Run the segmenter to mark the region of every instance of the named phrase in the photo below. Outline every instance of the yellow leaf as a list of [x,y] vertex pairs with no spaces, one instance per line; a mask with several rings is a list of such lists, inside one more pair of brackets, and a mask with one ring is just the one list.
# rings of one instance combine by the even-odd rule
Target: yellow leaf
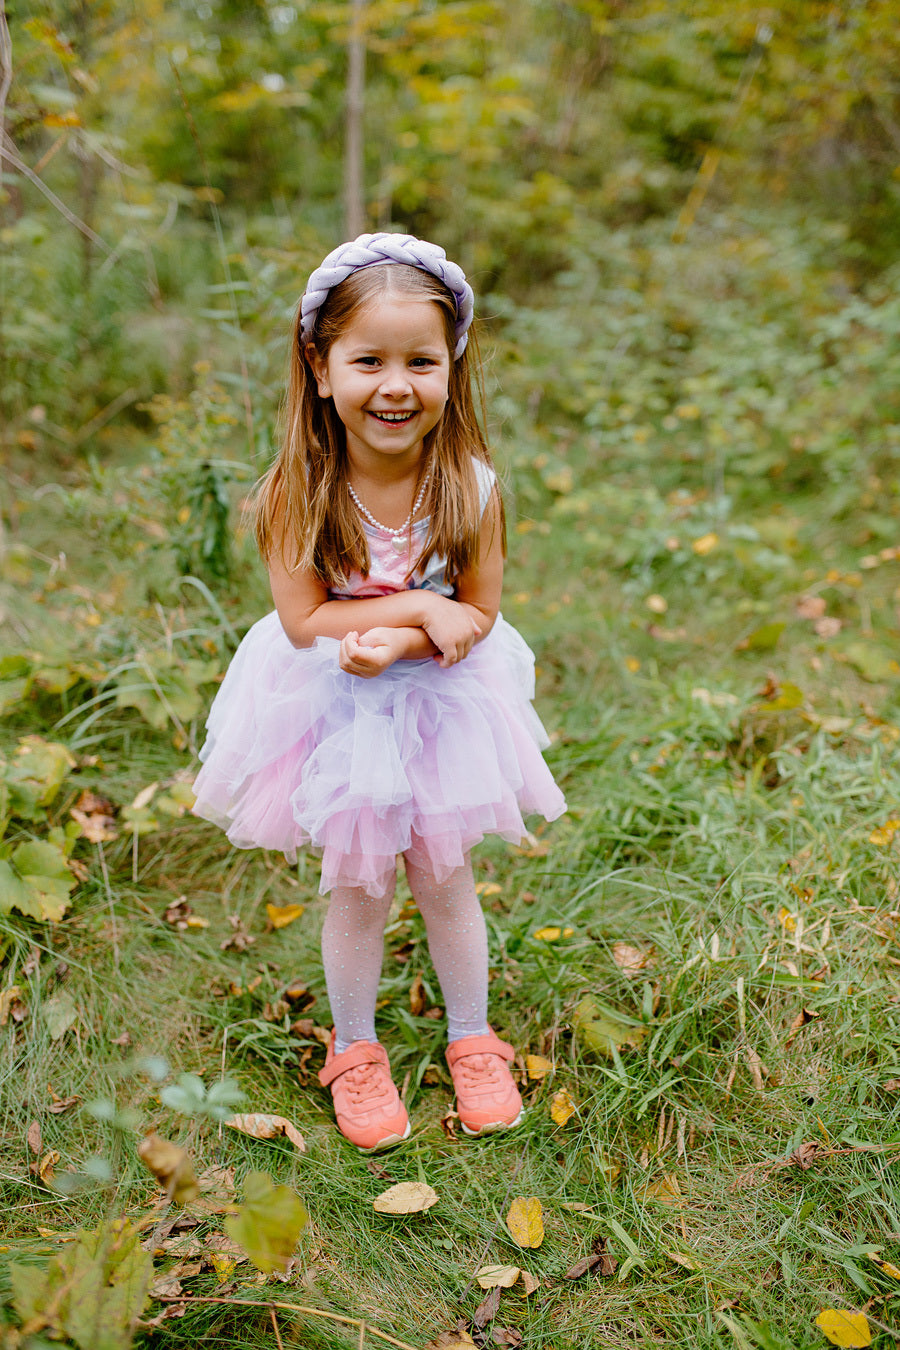
[[394,1185],[374,1199],[373,1206],[376,1212],[393,1215],[404,1215],[425,1211],[438,1202],[439,1197],[432,1187],[422,1182],[405,1182]]
[[872,1335],[867,1319],[863,1314],[839,1309],[822,1309],[815,1321],[830,1343],[840,1347],[868,1347],[872,1342]]
[[564,1126],[577,1109],[567,1090],[563,1089],[555,1094],[551,1102],[550,1111],[552,1120],[559,1126]]
[[511,1204],[506,1220],[509,1231],[513,1239],[519,1247],[536,1248],[543,1244],[544,1232],[541,1202],[535,1197],[516,1197]]
[[171,1142],[163,1139],[152,1131],[138,1145],[138,1154],[145,1165],[155,1176],[170,1200],[178,1204],[187,1204],[196,1199],[199,1188],[190,1158],[185,1150]]
[[640,670],[641,664],[639,659],[632,657],[627,657],[625,660],[625,666],[630,673],[636,673]]
[[889,845],[898,829],[900,829],[900,820],[896,819],[889,819],[881,826],[873,830],[869,837],[869,842],[881,847],[885,847]]
[[141,790],[137,795],[131,805],[131,810],[140,811],[150,803],[159,786],[158,782],[153,782]]
[[785,906],[781,906],[778,915],[779,920],[787,932],[796,932],[797,923],[796,916],[788,910]]
[[478,882],[475,887],[476,894],[486,898],[502,893],[502,888],[498,883]]
[[426,1344],[425,1350],[468,1350],[468,1347],[475,1347],[475,1342],[465,1330],[444,1330]]
[[661,1177],[647,1183],[641,1190],[641,1198],[645,1201],[651,1198],[667,1208],[680,1208],[684,1202],[677,1178],[674,1174],[666,1174]]
[[487,1290],[497,1287],[508,1288],[513,1286],[518,1279],[521,1272],[519,1267],[513,1266],[485,1266],[476,1272],[476,1279],[481,1288]]
[[692,541],[691,549],[698,556],[702,557],[707,555],[713,551],[717,546],[719,542],[719,536],[714,532],[710,532]]
[[269,920],[273,928],[277,930],[287,926],[301,916],[305,911],[305,906],[300,904],[290,904],[283,906],[276,906],[267,902],[266,909]]
[[236,1261],[222,1253],[211,1252],[209,1255],[210,1262],[216,1275],[217,1281],[221,1284],[226,1283],[233,1273],[236,1267]]
[[282,1136],[286,1137],[301,1153],[307,1151],[303,1137],[295,1125],[283,1116],[263,1113],[236,1114],[225,1121],[226,1125],[245,1134],[258,1139],[269,1140]]
[[553,1065],[551,1061],[543,1056],[537,1055],[527,1055],[525,1059],[527,1075],[530,1080],[541,1080],[547,1076],[553,1069]]
[[571,937],[574,933],[574,929],[570,927],[563,928],[556,926],[546,926],[535,931],[532,935],[536,940],[550,942],[557,941],[561,938]]

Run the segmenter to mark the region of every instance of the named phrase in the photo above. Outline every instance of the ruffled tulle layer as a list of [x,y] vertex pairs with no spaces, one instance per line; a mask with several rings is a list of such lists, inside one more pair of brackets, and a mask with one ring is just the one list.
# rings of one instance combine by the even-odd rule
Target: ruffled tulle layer
[[383,895],[394,871],[397,852],[408,853],[443,881],[473,846],[491,832],[518,843],[525,832],[524,815],[560,816],[566,805],[540,754],[548,739],[530,701],[534,691],[533,656],[519,634],[500,617],[489,636],[460,664],[443,670],[434,661],[400,662],[374,679],[364,680],[339,670],[337,640],[320,638],[311,649],[293,649],[273,612],[250,629],[236,654],[210,712],[201,769],[195,784],[195,813],[222,826],[235,846],[280,850],[293,862],[298,848],[308,846],[322,856],[322,893],[337,885],[363,886],[373,896]]

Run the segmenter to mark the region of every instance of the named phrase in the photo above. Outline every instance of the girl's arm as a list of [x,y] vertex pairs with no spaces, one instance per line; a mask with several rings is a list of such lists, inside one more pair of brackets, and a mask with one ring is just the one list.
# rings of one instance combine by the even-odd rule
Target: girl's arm
[[504,563],[502,541],[502,516],[498,489],[494,487],[482,517],[478,564],[459,578],[456,587],[456,600],[471,616],[479,631],[476,641],[483,640],[492,629],[499,611],[502,587]]

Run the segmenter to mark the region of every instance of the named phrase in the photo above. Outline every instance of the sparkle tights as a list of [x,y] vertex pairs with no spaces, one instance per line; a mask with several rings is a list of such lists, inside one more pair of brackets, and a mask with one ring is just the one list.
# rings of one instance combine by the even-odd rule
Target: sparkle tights
[[[442,884],[427,870],[406,859],[406,872],[409,885],[426,927],[430,952],[447,1011],[449,1040],[486,1033],[488,965],[486,926],[468,860]],[[391,890],[380,900],[369,897],[362,888],[334,887],[322,932],[322,953],[326,984],[336,1032],[335,1051],[339,1053],[355,1040],[375,1041],[374,1012],[384,953],[384,931],[393,895]]]

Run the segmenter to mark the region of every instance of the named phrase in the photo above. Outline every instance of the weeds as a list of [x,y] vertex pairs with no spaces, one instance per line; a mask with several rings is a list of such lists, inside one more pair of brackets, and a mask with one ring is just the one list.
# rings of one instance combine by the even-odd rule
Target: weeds
[[[267,1172],[299,1195],[310,1216],[284,1286],[209,1261],[222,1213],[185,1229],[204,1256],[152,1253],[155,1282],[184,1260],[181,1295],[149,1303],[135,1337],[141,1346],[323,1346],[426,1342],[464,1318],[476,1340],[502,1329],[532,1350],[593,1346],[816,1347],[823,1308],[864,1313],[875,1345],[896,1340],[900,1259],[897,824],[896,516],[890,345],[862,337],[891,327],[884,297],[806,313],[802,291],[765,290],[777,261],[752,247],[755,227],[714,225],[677,270],[660,240],[615,238],[593,269],[561,282],[542,318],[511,307],[498,346],[507,445],[518,497],[504,609],[538,650],[540,708],[554,739],[549,759],[568,796],[569,814],[516,849],[491,840],[477,852],[476,874],[489,924],[492,1022],[516,1044],[528,1112],[519,1131],[480,1142],[456,1136],[437,985],[420,922],[401,883],[391,924],[377,1021],[415,1124],[409,1144],[376,1160],[354,1154],[337,1134],[317,1079],[329,1019],[316,937],[324,913],[315,861],[239,853],[185,810],[204,709],[241,631],[267,604],[264,581],[241,540],[226,582],[224,487],[233,520],[247,470],[229,467],[215,484],[189,478],[201,465],[226,465],[243,432],[225,395],[212,388],[168,409],[159,439],[40,497],[19,477],[20,525],[4,562],[2,603],[13,617],[0,682],[7,718],[3,866],[43,895],[20,849],[55,847],[67,905],[55,921],[3,895],[0,1135],[5,1261],[66,1270],[71,1235],[149,1213],[157,1191],[137,1154],[144,1133],[176,1134],[202,1171]],[[309,1151],[224,1130],[203,1107],[225,1079],[243,1091],[247,1111],[277,1113],[297,1124]],[[518,1266],[539,1284],[503,1289],[497,1315],[478,1330],[476,1271],[486,1264]],[[396,1181],[428,1181],[440,1199],[426,1214],[390,1218],[373,1211],[374,1197]],[[539,1199],[546,1233],[539,1248],[519,1248],[505,1222],[515,1196]],[[619,283],[641,261],[662,289],[652,307]],[[799,230],[791,254],[810,289],[822,285],[810,240]],[[84,549],[85,531],[109,521],[115,567]],[[588,282],[617,304],[592,306],[593,332],[575,328]],[[566,1275],[601,1242],[614,1271]],[[20,1322],[6,1273],[0,1275],[7,1337]],[[853,383],[852,445],[837,405]],[[560,1125],[550,1110],[561,1092],[574,1109]],[[206,494],[210,515],[188,500],[188,479]],[[757,292],[771,294],[767,318],[753,309]],[[530,1077],[527,1055],[550,1062]]]

